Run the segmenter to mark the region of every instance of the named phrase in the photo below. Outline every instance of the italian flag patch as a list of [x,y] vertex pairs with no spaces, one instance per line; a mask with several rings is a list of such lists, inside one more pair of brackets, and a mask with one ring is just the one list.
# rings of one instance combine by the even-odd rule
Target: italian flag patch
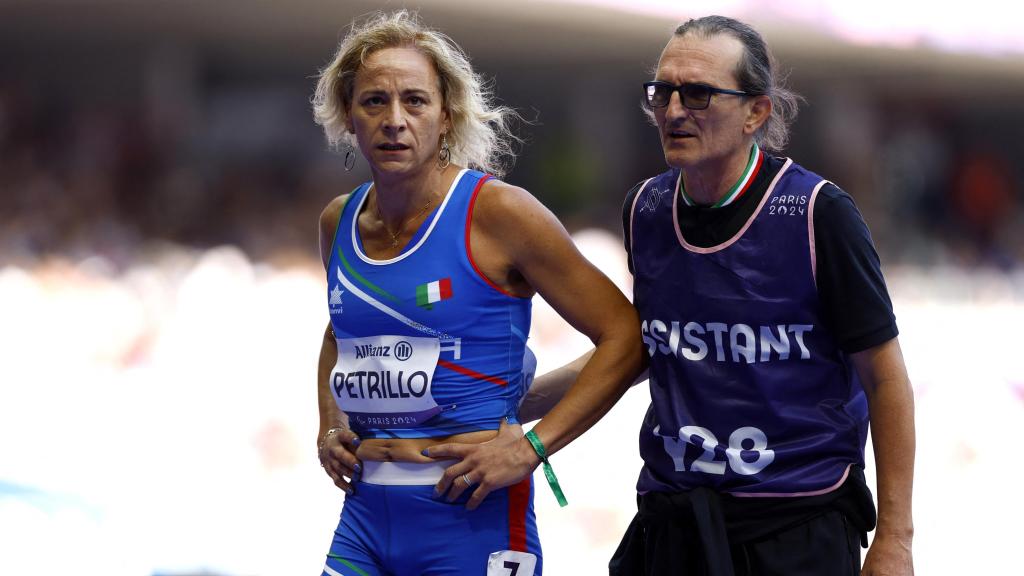
[[417,286],[416,291],[416,295],[417,305],[426,309],[432,309],[432,304],[452,297],[452,291],[450,278],[445,278],[435,281]]

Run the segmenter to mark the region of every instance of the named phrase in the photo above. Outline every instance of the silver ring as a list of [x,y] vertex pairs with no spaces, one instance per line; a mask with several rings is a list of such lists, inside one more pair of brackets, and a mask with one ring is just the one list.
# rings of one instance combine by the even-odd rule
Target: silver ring
[[468,473],[461,475],[462,480],[466,483],[467,487],[471,487],[473,484],[468,475]]

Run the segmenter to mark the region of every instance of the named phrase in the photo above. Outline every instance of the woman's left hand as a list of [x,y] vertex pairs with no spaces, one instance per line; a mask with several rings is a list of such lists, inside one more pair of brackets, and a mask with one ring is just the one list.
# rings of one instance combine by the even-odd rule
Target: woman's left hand
[[517,483],[530,474],[541,463],[528,441],[523,438],[522,426],[518,424],[512,425],[503,420],[500,425],[497,436],[491,440],[480,444],[469,444],[453,443],[436,445],[424,450],[422,454],[435,459],[460,459],[447,469],[435,488],[435,495],[439,498],[446,494],[449,502],[457,500],[463,492],[472,487],[474,492],[465,505],[470,510],[475,510],[490,492]]

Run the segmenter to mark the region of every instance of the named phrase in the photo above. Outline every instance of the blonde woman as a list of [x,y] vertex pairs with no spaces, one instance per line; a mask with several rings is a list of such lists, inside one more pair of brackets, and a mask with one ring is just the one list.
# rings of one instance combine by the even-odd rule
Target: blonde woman
[[[581,256],[556,218],[526,191],[498,180],[501,158],[509,154],[506,120],[512,111],[494,106],[462,50],[443,34],[426,28],[412,14],[403,11],[377,15],[352,29],[320,76],[314,100],[315,116],[331,143],[345,148],[349,167],[359,151],[369,164],[373,180],[330,202],[320,220],[322,258],[327,272],[330,321],[324,336],[319,365],[320,462],[347,497],[323,573],[333,575],[540,575],[543,565],[534,515],[531,473],[545,459],[587,429],[619,398],[642,366],[636,311],[611,282]],[[517,421],[517,406],[524,393],[523,357],[530,325],[531,297],[538,292],[571,324],[594,341],[597,349],[566,396],[525,438]]]

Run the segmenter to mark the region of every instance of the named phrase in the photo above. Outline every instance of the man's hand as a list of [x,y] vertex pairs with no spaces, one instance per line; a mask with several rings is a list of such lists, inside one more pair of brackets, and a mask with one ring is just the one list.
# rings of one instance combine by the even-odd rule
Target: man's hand
[[862,576],[910,576],[914,575],[912,553],[912,543],[911,538],[902,538],[895,536],[882,535],[877,533],[865,558],[862,570]]
[[340,428],[335,432],[328,431],[319,451],[319,458],[321,465],[331,478],[335,485],[350,495],[354,493],[354,489],[350,483],[353,476],[361,472],[362,465],[355,455],[361,440],[352,431],[346,428]]
[[465,506],[470,510],[476,509],[488,494],[494,490],[515,484],[532,473],[540,462],[528,441],[523,438],[522,427],[502,421],[497,436],[490,441],[478,444],[443,444],[431,447],[423,451],[424,455],[438,460],[458,459],[461,461],[449,467],[435,487],[435,494],[440,497],[446,494],[449,502],[455,501],[466,490],[473,486],[473,493]]

